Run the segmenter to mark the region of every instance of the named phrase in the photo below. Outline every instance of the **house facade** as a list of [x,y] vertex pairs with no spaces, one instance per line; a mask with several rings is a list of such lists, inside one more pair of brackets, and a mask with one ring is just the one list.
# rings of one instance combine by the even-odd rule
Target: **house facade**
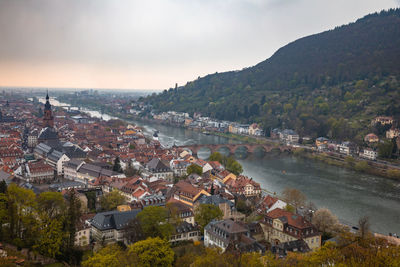
[[321,234],[317,230],[311,223],[307,221],[302,216],[287,211],[279,208],[276,208],[266,214],[263,221],[262,220],[261,226],[263,229],[266,240],[272,244],[277,245],[281,243],[284,243],[301,239],[305,241],[309,247],[309,248],[313,250],[319,248],[321,245]]
[[111,211],[99,213],[96,214],[90,222],[91,226],[91,234],[94,240],[98,242],[109,243],[114,243],[120,241],[126,243],[128,243],[125,237],[126,228],[130,222],[135,219],[137,215],[141,210],[133,210],[122,212],[115,210],[116,211]]
[[154,158],[146,164],[146,169],[150,172],[152,176],[156,177],[158,179],[163,179],[171,182],[173,181],[174,173],[170,168],[170,167],[165,164],[158,158]]
[[359,156],[363,158],[365,158],[371,160],[376,160],[378,155],[378,152],[372,149],[368,148],[364,148],[362,152],[359,153]]

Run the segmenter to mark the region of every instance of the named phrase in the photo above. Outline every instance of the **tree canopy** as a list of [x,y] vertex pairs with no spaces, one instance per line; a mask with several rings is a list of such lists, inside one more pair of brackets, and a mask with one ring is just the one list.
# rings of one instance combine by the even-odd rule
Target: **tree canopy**
[[122,195],[119,191],[115,190],[114,190],[109,193],[104,195],[100,198],[100,204],[103,210],[107,211],[116,209],[118,207],[117,206],[125,204],[127,200],[126,201],[126,197]]
[[166,208],[158,206],[148,206],[143,209],[137,216],[138,220],[139,220],[144,234],[148,237],[160,237],[165,239],[169,238],[171,234],[173,229],[171,224],[167,222],[168,216],[168,212]]
[[187,167],[187,174],[189,175],[193,173],[195,173],[201,176],[203,172],[202,167],[199,166],[195,164],[191,164],[191,165]]
[[215,205],[211,204],[200,204],[195,210],[195,220],[199,225],[203,231],[205,226],[214,219],[220,220],[223,216],[223,213],[219,207]]

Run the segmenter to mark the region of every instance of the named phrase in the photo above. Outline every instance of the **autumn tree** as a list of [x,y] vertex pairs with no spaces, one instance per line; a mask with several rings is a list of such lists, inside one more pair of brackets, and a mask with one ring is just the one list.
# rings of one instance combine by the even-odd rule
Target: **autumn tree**
[[37,233],[38,232],[34,230],[37,228],[37,218],[34,212],[35,212],[37,204],[35,195],[33,191],[28,189],[22,188],[14,184],[9,184],[7,191],[7,202],[9,222],[9,230],[10,238],[13,239],[16,244],[25,246],[32,247],[36,238]]
[[179,225],[182,221],[182,220],[179,213],[179,209],[177,205],[173,202],[171,202],[166,204],[166,208],[168,213],[168,222],[172,224],[173,225]]
[[117,206],[122,205],[126,203],[126,197],[121,194],[118,190],[114,190],[109,193],[104,195],[100,198],[100,204],[102,209],[106,211],[113,210],[117,208]]
[[218,219],[216,220],[222,219],[223,215],[223,213],[219,207],[211,204],[200,204],[195,210],[195,220],[199,225],[201,227],[201,231],[204,231],[204,227],[210,222],[214,219]]
[[361,239],[365,239],[369,233],[370,229],[370,225],[369,218],[366,216],[362,217],[361,217],[358,222],[359,234]]
[[193,262],[190,266],[195,267],[206,267],[210,266],[214,267],[229,267],[237,265],[237,260],[233,254],[229,253],[221,253],[221,250],[218,248],[205,248],[205,253],[199,256],[195,257],[194,261]]
[[288,202],[286,203],[293,205],[297,211],[298,208],[305,205],[307,197],[299,190],[294,188],[285,188],[283,192],[282,193],[283,198]]
[[78,222],[81,215],[81,203],[79,199],[76,194],[76,190],[72,189],[67,192],[67,206],[66,210],[64,226],[64,230],[68,236],[67,237],[66,242],[64,242],[63,253],[63,259],[73,264],[77,264],[81,259],[81,254],[74,248],[75,242],[76,227]]
[[51,219],[55,218],[56,217],[65,211],[66,205],[66,204],[63,197],[61,193],[57,192],[44,192],[40,194],[39,194],[37,198],[38,208],[39,213],[46,216]]
[[148,238],[145,240],[139,241],[128,247],[128,252],[127,252],[129,259],[133,262],[135,266],[151,267],[156,266],[171,266],[174,261],[174,253],[169,244],[169,242],[158,237],[154,238]]
[[337,217],[332,214],[329,209],[324,208],[322,208],[317,210],[314,214],[312,218],[312,223],[316,226],[318,230],[324,233],[328,233],[333,231],[335,227],[338,223],[338,221]]
[[90,257],[86,260],[81,263],[83,267],[95,267],[102,266],[113,267],[128,266],[128,259],[126,253],[120,246],[116,244],[112,244],[105,247],[100,250],[92,256]]
[[58,192],[44,192],[37,196],[38,215],[37,218],[39,222],[38,233],[38,237],[35,241],[33,248],[41,254],[49,257],[54,258],[62,254],[62,248],[65,242],[68,238],[68,233],[64,232],[64,222],[66,218],[65,213],[66,204],[62,195]]
[[145,208],[136,216],[139,220],[144,234],[148,237],[160,237],[165,239],[169,238],[171,234],[173,229],[171,224],[167,222],[168,216],[168,212],[166,208],[158,206],[150,206]]
[[41,221],[38,238],[35,241],[35,245],[32,247],[41,254],[49,257],[54,258],[57,256],[61,255],[62,251],[62,247],[65,241],[68,237],[68,233],[63,232],[63,221],[61,218],[57,219],[50,219],[50,217],[44,217]]

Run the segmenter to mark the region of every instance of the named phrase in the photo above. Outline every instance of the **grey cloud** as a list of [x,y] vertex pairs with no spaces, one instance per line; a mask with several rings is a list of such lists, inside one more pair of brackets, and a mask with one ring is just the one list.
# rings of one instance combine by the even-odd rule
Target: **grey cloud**
[[[338,25],[352,21],[368,13],[398,5],[399,0],[339,0],[335,1],[321,0],[150,0],[146,1],[126,0],[0,0],[0,63],[7,62],[62,64],[75,64],[108,67],[132,73],[139,69],[155,74],[166,69],[178,79],[185,80],[209,72],[237,69],[254,64],[268,57],[281,46],[302,36],[332,28]],[[190,77],[180,75],[183,69],[192,73]]]

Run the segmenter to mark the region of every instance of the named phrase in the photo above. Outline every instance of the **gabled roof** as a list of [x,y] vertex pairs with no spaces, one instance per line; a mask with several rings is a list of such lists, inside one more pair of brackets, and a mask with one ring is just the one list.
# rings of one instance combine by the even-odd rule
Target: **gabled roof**
[[198,198],[197,202],[201,204],[212,204],[217,206],[220,204],[227,203],[232,209],[234,206],[234,204],[230,201],[224,198],[219,195],[211,195],[209,196],[203,195],[199,198]]
[[171,171],[169,167],[162,162],[159,158],[153,158],[153,159],[149,161],[146,165],[146,166],[150,171],[155,172],[160,172]]
[[44,143],[41,143],[39,144],[35,147],[35,151],[41,153],[41,154],[45,154],[47,155],[52,149],[51,147]]
[[230,234],[239,233],[245,233],[249,231],[244,227],[238,223],[228,219],[225,220],[217,221],[213,221],[211,222],[205,227],[207,230],[208,231],[213,228],[217,228],[220,230]]
[[266,216],[271,218],[273,219],[277,219],[277,218],[283,222],[283,223],[287,223],[288,225],[293,226],[299,229],[302,229],[314,226],[309,222],[304,219],[303,216],[278,208],[275,209],[267,213]]
[[65,154],[61,152],[56,150],[53,150],[50,154],[49,156],[48,154],[48,159],[50,159],[52,161],[56,162]]

